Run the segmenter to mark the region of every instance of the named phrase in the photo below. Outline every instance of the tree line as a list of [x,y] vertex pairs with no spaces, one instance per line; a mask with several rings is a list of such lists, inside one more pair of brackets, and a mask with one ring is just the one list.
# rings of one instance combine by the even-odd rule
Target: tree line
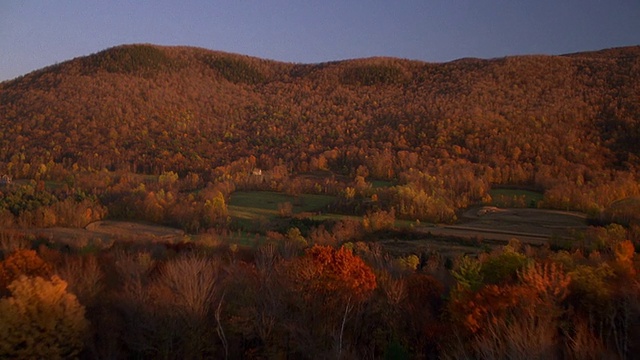
[[445,258],[433,251],[392,257],[375,242],[365,241],[356,224],[347,221],[330,228],[316,228],[303,235],[298,231],[265,237],[256,248],[248,249],[224,242],[166,243],[150,240],[110,243],[87,250],[80,247],[61,248],[52,243],[34,241],[13,233],[1,232],[2,258],[0,265],[0,354],[4,357],[50,357],[270,358],[288,356],[303,358],[503,358],[520,359],[543,358],[631,358],[640,345],[634,336],[640,314],[637,256],[624,228],[613,226],[588,230],[590,245],[561,251],[525,246],[515,240],[478,257],[460,256]]

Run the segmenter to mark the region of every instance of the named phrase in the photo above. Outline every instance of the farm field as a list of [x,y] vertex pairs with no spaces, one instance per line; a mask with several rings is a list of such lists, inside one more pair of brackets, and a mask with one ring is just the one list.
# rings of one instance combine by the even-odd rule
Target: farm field
[[387,251],[398,256],[405,254],[428,253],[437,252],[443,256],[452,258],[466,254],[477,254],[506,244],[513,239],[518,239],[521,243],[536,246],[548,244],[554,237],[570,237],[574,234],[587,231],[586,215],[578,212],[570,212],[540,209],[499,208],[495,207],[472,207],[464,212],[463,217],[457,224],[447,225],[413,226],[415,233],[423,233],[423,237],[409,240],[400,238],[384,239],[379,242]]
[[26,230],[26,233],[30,234],[39,238],[49,240],[52,244],[63,245],[77,249],[92,246],[103,247],[116,241],[165,242],[177,242],[185,240],[185,234],[182,230],[164,226],[125,221],[104,220],[92,223],[83,228],[66,228],[62,227],[42,228],[35,228]]
[[87,225],[86,230],[95,233],[119,237],[131,237],[140,236],[150,238],[155,238],[160,240],[171,241],[179,240],[185,235],[184,231],[170,227],[121,221],[99,221]]
[[489,191],[489,195],[492,197],[491,205],[502,207],[536,207],[538,202],[543,199],[543,194],[538,192],[523,189],[501,188],[494,188]]
[[[539,246],[547,243],[554,236],[568,236],[575,233],[584,232],[587,228],[586,215],[582,213],[541,209],[517,208],[500,208],[492,206],[476,206],[465,210],[457,224],[449,225],[426,225],[403,220],[396,220],[396,229],[405,229],[425,236],[417,239],[379,239],[380,243],[392,253],[419,253],[429,250],[452,256],[463,253],[478,253],[492,247],[503,245],[515,237],[523,243]],[[269,223],[282,217],[282,207],[287,203],[291,204],[290,216],[301,216],[315,222],[346,220],[361,221],[363,217],[321,212],[336,199],[331,196],[304,194],[297,197],[281,193],[262,191],[241,191],[232,194],[229,206],[229,214],[232,227],[238,230],[230,234],[226,241],[246,246],[255,246],[256,236],[267,228]],[[103,244],[124,239],[138,241],[178,242],[186,240],[198,241],[201,236],[186,236],[183,230],[154,224],[124,221],[105,220],[92,223],[81,229],[57,227],[29,229],[29,233],[56,243],[77,247],[85,246],[89,243]]]
[[[475,206],[466,210],[459,221],[452,225],[421,225],[408,221],[396,220],[396,228],[412,229],[415,233],[424,233],[424,237],[409,240],[398,238],[380,240],[381,245],[394,254],[420,253],[429,250],[452,256],[467,253],[478,253],[490,248],[503,245],[515,238],[525,243],[537,246],[545,244],[554,236],[564,236],[577,232],[584,232],[587,228],[586,215],[582,213],[540,209],[520,208],[500,208],[493,206]],[[229,207],[232,224],[240,225],[248,231],[256,231],[261,225],[280,216],[279,207],[288,202],[293,205],[292,215],[306,213],[310,219],[317,221],[338,220],[346,219],[360,221],[363,217],[326,213],[318,214],[318,211],[330,204],[335,199],[331,196],[311,195],[302,195],[297,198],[286,194],[260,191],[233,193]],[[501,193],[520,197],[525,191],[508,189]]]
[[274,192],[264,191],[240,191],[232,193],[228,208],[232,226],[238,227],[248,230],[256,230],[256,225],[260,223],[272,220],[281,214],[289,213],[292,215],[303,213],[316,213],[320,211],[330,204],[335,201],[335,197],[331,196],[310,194],[304,194],[297,196]]
[[587,217],[585,213],[542,209],[483,207],[472,207],[464,212],[461,220],[456,227],[461,228],[479,229],[485,232],[494,232],[530,234],[547,238],[555,234],[575,230],[579,231],[585,230],[587,226]]

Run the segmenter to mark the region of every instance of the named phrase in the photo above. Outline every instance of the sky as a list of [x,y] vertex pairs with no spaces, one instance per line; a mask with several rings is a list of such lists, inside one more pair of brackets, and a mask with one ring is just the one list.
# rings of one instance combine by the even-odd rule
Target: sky
[[387,56],[431,62],[445,62],[465,57],[493,58],[511,55],[542,54],[553,55],[640,44],[640,0],[325,0],[184,0],[180,1],[158,0],[0,0],[0,81],[11,79],[46,66],[94,53],[121,44],[141,43],[194,46],[287,62],[310,63],[378,56]]

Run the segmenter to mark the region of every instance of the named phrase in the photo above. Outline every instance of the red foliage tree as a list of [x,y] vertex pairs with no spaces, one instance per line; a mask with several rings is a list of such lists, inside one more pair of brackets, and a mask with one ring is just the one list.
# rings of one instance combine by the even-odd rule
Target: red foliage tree
[[[376,278],[370,267],[360,258],[344,247],[337,250],[333,247],[316,245],[306,251],[305,255],[292,261],[289,265],[289,274],[294,291],[300,294],[303,301],[301,306],[310,312],[311,318],[319,322],[316,328],[320,332],[331,335],[335,342],[334,346],[339,356],[342,351],[345,328],[348,316],[354,307],[367,299],[376,287]],[[344,309],[344,311],[335,311],[338,309]],[[311,327],[315,324],[307,324]]]

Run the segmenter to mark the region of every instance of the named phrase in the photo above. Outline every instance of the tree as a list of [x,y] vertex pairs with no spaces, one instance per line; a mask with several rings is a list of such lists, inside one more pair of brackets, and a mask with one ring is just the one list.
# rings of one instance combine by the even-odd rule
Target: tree
[[4,261],[0,262],[0,295],[6,292],[8,285],[18,278],[22,275],[31,276],[38,276],[48,278],[52,272],[51,266],[40,258],[34,250],[24,249],[19,249],[8,256]]
[[[370,267],[365,264],[363,260],[344,247],[337,249],[327,246],[316,245],[306,251],[304,256],[293,260],[289,265],[289,276],[292,283],[292,290],[301,295],[300,309],[304,312],[309,311],[312,319],[319,323],[305,325],[314,327],[318,333],[312,335],[322,338],[328,336],[334,340],[334,347],[339,357],[342,352],[346,324],[349,315],[356,305],[360,304],[368,298],[376,287],[376,278]],[[343,309],[339,313],[335,309]]]
[[423,356],[429,358],[433,357],[439,344],[448,332],[444,330],[444,325],[440,318],[441,311],[442,313],[444,288],[442,284],[430,275],[422,273],[411,273],[406,280],[406,296],[400,304],[403,311],[403,329],[410,349],[414,354]]
[[74,295],[66,291],[67,283],[55,275],[49,280],[38,277],[29,277],[22,275],[8,286],[11,293],[10,297],[0,299],[0,356],[15,358],[38,358],[61,359],[76,357],[83,348],[83,335],[89,326],[88,322],[85,318],[85,310]]
[[492,284],[498,284],[507,281],[516,279],[517,272],[525,266],[529,260],[526,255],[520,253],[514,250],[511,246],[508,245],[503,248],[502,253],[496,255],[492,255],[483,262],[480,272],[483,278],[485,283]]
[[153,264],[148,257],[139,255],[135,257],[123,257],[121,263],[125,286],[121,294],[120,311],[124,315],[127,337],[123,339],[134,354],[144,357],[168,357],[193,358],[199,356],[212,356],[216,353],[215,330],[213,323],[215,309],[219,303],[221,290],[221,276],[218,264],[214,259],[192,254],[181,256],[158,265],[156,269],[158,276],[150,277],[149,273]]

